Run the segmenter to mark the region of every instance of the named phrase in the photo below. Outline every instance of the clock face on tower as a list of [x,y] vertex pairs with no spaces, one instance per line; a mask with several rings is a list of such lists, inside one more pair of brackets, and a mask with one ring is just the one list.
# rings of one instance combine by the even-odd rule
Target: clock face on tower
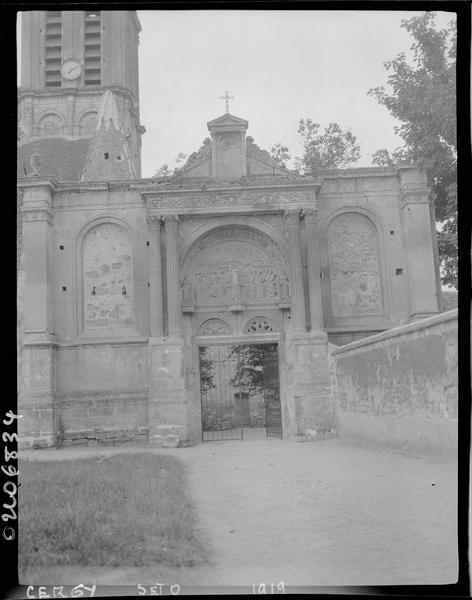
[[80,63],[74,60],[68,60],[62,64],[61,73],[64,79],[69,80],[75,80],[80,76],[81,72],[81,67]]

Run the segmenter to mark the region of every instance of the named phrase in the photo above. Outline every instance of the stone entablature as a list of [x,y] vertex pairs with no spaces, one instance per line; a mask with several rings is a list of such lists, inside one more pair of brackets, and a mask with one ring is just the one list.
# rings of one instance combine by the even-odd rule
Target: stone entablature
[[217,210],[222,213],[233,212],[262,212],[282,210],[290,207],[307,208],[312,206],[316,201],[316,195],[320,185],[315,182],[301,186],[294,187],[280,186],[250,186],[239,189],[215,188],[210,188],[203,190],[166,190],[160,191],[145,189],[140,189],[140,193],[146,200],[147,209],[149,213],[157,211],[161,214],[198,214],[213,213]]

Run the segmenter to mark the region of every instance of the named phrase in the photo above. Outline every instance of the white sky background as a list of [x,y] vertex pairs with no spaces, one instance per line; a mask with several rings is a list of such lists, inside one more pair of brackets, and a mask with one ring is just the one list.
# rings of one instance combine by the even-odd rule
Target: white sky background
[[[225,113],[224,101],[219,99],[226,89],[236,98],[230,102],[230,112],[249,121],[248,133],[259,146],[268,150],[274,143],[281,142],[287,145],[293,157],[303,154],[296,127],[300,118],[310,117],[324,128],[331,120],[349,128],[361,144],[362,158],[356,166],[371,166],[371,154],[380,148],[392,149],[403,144],[393,133],[395,121],[384,107],[366,94],[369,89],[386,83],[387,73],[382,64],[402,52],[408,52],[413,38],[400,26],[401,20],[422,13],[410,11],[195,11],[137,11],[143,29],[140,35],[140,93],[141,121],[148,131],[143,135],[142,175],[149,178],[163,162],[174,168],[174,159],[180,151],[189,154],[197,150],[208,133],[206,122]],[[444,28],[455,13],[437,12],[437,24]]]
[[[299,118],[310,117],[324,128],[331,120],[351,130],[361,144],[362,157],[356,166],[370,166],[372,153],[381,148],[393,149],[403,143],[392,131],[396,122],[384,107],[366,94],[369,89],[386,83],[388,75],[382,64],[402,52],[408,53],[413,39],[400,25],[402,20],[422,13],[410,11],[239,11],[230,10],[155,11],[137,11],[141,24],[139,59],[141,123],[145,126],[142,153],[142,177],[150,177],[165,162],[173,169],[178,152],[189,154],[197,150],[208,133],[206,122],[225,113],[225,103],[219,99],[226,89],[236,98],[230,102],[230,112],[249,121],[248,133],[260,147],[269,150],[274,143],[281,142],[288,146],[292,157],[302,155],[302,149],[297,131]],[[456,13],[436,12],[438,25],[444,28]]]

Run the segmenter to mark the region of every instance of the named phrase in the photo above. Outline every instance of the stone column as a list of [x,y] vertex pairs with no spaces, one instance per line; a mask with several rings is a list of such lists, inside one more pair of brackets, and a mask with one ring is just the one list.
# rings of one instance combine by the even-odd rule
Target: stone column
[[167,303],[168,325],[168,335],[170,339],[180,339],[182,336],[182,320],[181,291],[179,281],[178,232],[178,218],[175,214],[164,217],[165,222],[166,238],[166,264],[167,286]]
[[147,219],[150,235],[149,279],[150,285],[150,329],[151,337],[157,337],[161,338],[163,335],[163,297],[162,274],[161,244],[160,239],[160,216],[148,216]]
[[19,411],[24,416],[19,423],[19,434],[23,448],[33,444],[38,447],[53,445],[53,434],[57,429],[55,405],[55,352],[57,344],[54,332],[54,311],[53,222],[52,194],[55,188],[48,179],[34,181],[30,180],[23,185],[23,232],[22,239],[24,259],[23,343],[21,351],[19,383]]
[[320,272],[321,268],[319,236],[317,220],[317,208],[305,209],[305,218],[307,241],[307,263],[309,294],[309,300],[311,327],[312,333],[319,332],[324,329],[324,325],[322,301]]
[[406,168],[398,169],[401,186],[400,202],[406,258],[407,273],[410,296],[410,321],[425,317],[439,312],[439,294],[436,280],[437,272],[435,261],[433,230],[431,223],[429,192],[427,185],[426,173],[417,168]]
[[300,247],[299,220],[300,209],[290,209],[285,212],[288,227],[289,239],[289,253],[290,273],[292,308],[291,313],[295,333],[306,333],[306,317],[301,255]]

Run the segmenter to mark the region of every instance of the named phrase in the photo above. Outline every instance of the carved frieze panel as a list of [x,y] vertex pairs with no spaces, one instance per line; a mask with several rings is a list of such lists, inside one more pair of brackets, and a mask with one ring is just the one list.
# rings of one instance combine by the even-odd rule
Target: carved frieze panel
[[375,227],[371,220],[359,213],[350,212],[339,215],[331,222],[328,228],[328,248],[332,317],[352,317],[381,314],[383,307],[378,235]]
[[184,275],[182,286],[186,297],[196,306],[246,304],[275,304],[289,294],[288,267],[284,256],[276,245],[268,236],[249,228],[234,226],[226,226],[213,231],[195,244],[186,258],[183,271]]
[[309,192],[302,190],[286,191],[288,190],[252,192],[242,190],[241,192],[208,192],[204,194],[197,194],[193,195],[187,194],[174,194],[152,199],[150,202],[151,208],[174,209],[182,209],[212,207],[245,206],[250,205],[274,205],[287,203],[301,203],[310,202],[315,200],[315,191]]

